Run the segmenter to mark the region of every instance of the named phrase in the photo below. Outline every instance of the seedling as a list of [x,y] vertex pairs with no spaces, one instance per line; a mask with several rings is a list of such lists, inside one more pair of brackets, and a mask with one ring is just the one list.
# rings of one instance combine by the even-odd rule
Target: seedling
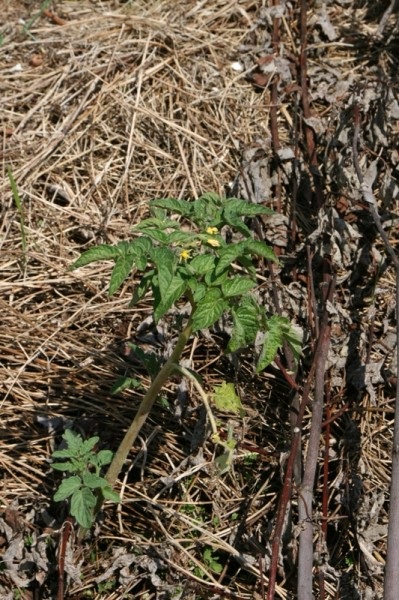
[[[211,327],[222,318],[231,322],[232,331],[226,352],[235,352],[263,338],[256,366],[258,373],[273,361],[279,347],[286,342],[297,358],[300,353],[300,340],[289,320],[281,316],[269,315],[253,293],[258,284],[254,260],[261,258],[277,263],[277,259],[272,249],[263,242],[255,240],[245,220],[272,212],[265,207],[234,198],[223,198],[209,192],[192,202],[170,198],[155,200],[150,203],[151,216],[133,227],[133,241],[123,241],[116,245],[99,245],[85,252],[71,267],[75,269],[100,260],[112,260],[114,265],[110,279],[109,294],[115,294],[132,275],[142,275],[139,283],[135,286],[131,306],[135,305],[150,292],[153,300],[153,317],[155,324],[174,306],[181,308],[174,326],[180,333],[175,347],[165,364],[153,364],[152,382],[139,407],[135,417],[112,461],[105,478],[110,486],[114,484],[138,434],[161,390],[172,373],[179,370],[196,382],[192,373],[179,367],[180,357],[190,338],[198,332]],[[218,438],[217,427],[208,403],[207,409],[213,432],[213,440],[225,446],[226,453],[223,468],[228,470],[234,449],[234,439],[224,443]],[[95,510],[101,506],[101,495],[108,487],[98,486],[100,494]],[[234,402],[230,389],[223,391],[228,402]],[[207,396],[200,391],[203,402],[207,403]],[[90,487],[90,503],[93,495]]]
[[107,480],[100,476],[101,469],[110,463],[113,455],[110,450],[101,450],[95,453],[94,449],[99,440],[98,435],[84,441],[79,434],[67,429],[62,436],[68,448],[53,451],[52,459],[65,459],[65,462],[52,462],[52,468],[70,474],[63,480],[54,496],[54,501],[70,500],[70,512],[80,526],[84,528],[90,528],[95,518],[94,508],[97,502],[96,491],[101,493],[103,498],[116,502],[120,501],[119,495],[113,491]]

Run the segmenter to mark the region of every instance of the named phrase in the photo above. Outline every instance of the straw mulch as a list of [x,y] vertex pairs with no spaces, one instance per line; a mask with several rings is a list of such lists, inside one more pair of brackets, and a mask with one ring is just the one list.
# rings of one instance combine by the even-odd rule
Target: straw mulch
[[[285,267],[277,273],[273,289],[288,316],[304,329],[304,374],[313,356],[309,321],[306,244],[310,242],[313,255],[321,257],[327,235],[338,279],[333,314],[333,336],[328,368],[330,420],[327,544],[322,533],[322,470],[318,475],[316,498],[318,586],[323,585],[326,598],[380,598],[386,536],[395,364],[394,277],[363,200],[352,162],[353,119],[351,109],[356,94],[362,113],[360,163],[364,172],[377,159],[374,185],[382,216],[392,242],[396,244],[399,112],[397,97],[397,12],[381,25],[388,2],[318,2],[308,10],[308,76],[310,103],[325,194],[325,204],[315,212],[297,72],[300,42],[298,1],[281,11],[278,60],[270,64],[274,15],[265,2],[213,0],[116,0],[42,3],[16,0],[2,8],[0,75],[3,179],[0,184],[1,217],[0,382],[2,418],[0,464],[2,473],[0,539],[3,556],[0,580],[1,598],[56,598],[57,548],[67,509],[51,500],[60,479],[50,468],[50,456],[66,426],[86,436],[100,435],[102,447],[116,448],[149,381],[127,344],[133,340],[149,351],[166,356],[175,337],[167,318],[157,330],[150,324],[151,302],[128,309],[133,280],[112,299],[106,294],[111,265],[103,262],[71,273],[68,268],[81,252],[96,244],[128,240],[132,225],[145,216],[148,199],[159,197],[194,198],[207,191],[238,194],[251,201],[263,201],[279,214],[258,231],[280,254]],[[222,355],[227,336],[220,330],[193,341],[184,358],[202,375],[208,388],[225,380],[234,381],[246,408],[246,416],[230,423],[239,442],[233,472],[219,477],[213,467],[214,447],[207,439],[204,411],[194,390],[177,379],[171,382],[143,430],[119,485],[124,504],[106,507],[100,527],[82,544],[73,538],[66,556],[67,598],[264,598],[266,589],[272,531],[290,438],[289,412],[290,390],[276,365],[255,379],[250,353],[235,362]],[[278,577],[277,597],[294,599],[297,538],[294,491],[292,523],[287,523]],[[109,391],[118,377],[128,374],[138,379],[142,387],[112,396]],[[6,168],[10,168],[23,206],[17,210]],[[274,118],[278,128],[279,161],[270,135]],[[322,284],[315,261],[314,284],[316,298]],[[273,117],[272,85],[277,85],[277,113]],[[273,293],[266,287],[265,300],[273,310]],[[229,417],[218,415],[226,431]]]

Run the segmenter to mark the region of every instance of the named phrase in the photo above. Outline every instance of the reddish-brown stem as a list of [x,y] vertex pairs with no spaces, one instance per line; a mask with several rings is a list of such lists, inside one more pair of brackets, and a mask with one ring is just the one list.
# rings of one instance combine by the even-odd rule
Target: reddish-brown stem
[[[307,79],[307,0],[301,0],[300,21],[300,39],[301,43],[300,58],[300,80],[303,115],[304,119],[309,119],[311,116]],[[303,126],[310,166],[313,178],[316,200],[316,207],[319,208],[323,205],[323,195],[321,181],[321,177],[319,169],[316,151],[316,137],[313,129],[304,121]]]
[[57,596],[57,600],[64,600],[65,596],[64,592],[65,582],[65,559],[67,546],[73,527],[74,518],[68,516],[62,527],[61,536],[58,553],[58,581]]

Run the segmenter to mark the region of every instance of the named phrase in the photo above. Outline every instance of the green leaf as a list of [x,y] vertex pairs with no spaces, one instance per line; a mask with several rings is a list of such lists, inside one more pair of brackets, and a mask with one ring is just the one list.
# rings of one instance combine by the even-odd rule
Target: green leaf
[[168,291],[174,276],[176,258],[173,252],[167,248],[155,248],[152,254],[152,259],[157,267],[158,275],[158,283],[162,301],[169,295]]
[[78,434],[67,428],[62,436],[62,438],[66,441],[68,446],[68,450],[75,456],[77,455],[83,442],[83,439],[80,434]]
[[229,267],[234,260],[243,253],[245,252],[246,246],[246,241],[235,244],[232,244],[225,247],[219,251],[219,260],[218,260],[215,272],[218,274],[225,270],[228,266]]
[[124,376],[120,376],[115,382],[112,386],[110,390],[110,395],[114,395],[118,394],[127,389],[134,389],[140,387],[141,385],[140,381],[135,378]]
[[150,208],[154,207],[161,208],[171,211],[171,212],[180,214],[185,216],[189,216],[192,211],[192,203],[188,201],[171,198],[164,198],[162,199],[157,199],[150,202]]
[[99,441],[101,439],[97,436],[94,436],[84,441],[81,447],[81,452],[82,454],[86,454],[90,453]]
[[167,245],[168,241],[169,234],[157,228],[155,229],[144,228],[143,231],[145,232],[146,236],[154,240],[159,242],[164,245]]
[[118,290],[130,274],[136,257],[132,254],[128,254],[118,258],[115,264],[111,275],[108,293],[110,297]]
[[187,265],[187,271],[188,271],[197,275],[202,275],[208,272],[213,270],[215,266],[215,256],[207,254],[202,254],[194,257]]
[[149,235],[155,231],[162,231],[166,229],[176,229],[180,227],[180,225],[177,221],[170,219],[165,218],[159,219],[161,218],[149,218],[142,221],[132,228],[136,231],[140,231]]
[[92,489],[101,488],[107,485],[108,485],[108,483],[106,479],[95,474],[96,473],[94,473],[88,472],[84,473],[82,478],[83,480],[83,484],[87,487]]
[[113,502],[120,503],[121,499],[118,493],[117,493],[112,489],[110,485],[107,485],[102,488],[102,494],[105,500],[108,500]]
[[256,369],[258,373],[266,368],[270,364],[273,362],[278,350],[283,344],[285,332],[287,329],[287,321],[289,323],[286,318],[275,315],[267,320],[265,338],[263,342],[263,346],[259,357]]
[[260,328],[260,321],[259,308],[251,298],[243,298],[243,299],[240,305],[232,310],[233,324],[233,328],[232,335],[227,348],[227,352],[234,352],[254,342],[257,334]]
[[240,399],[238,395],[236,394],[234,384],[230,383],[223,382],[222,384],[214,387],[213,400],[217,409],[225,412],[229,412],[238,415],[243,416],[245,413]]
[[[51,467],[55,470],[57,470],[65,472],[76,473],[77,469],[76,468],[76,464],[75,464],[71,462],[65,462],[61,463],[51,463]],[[54,453],[53,456],[54,458]]]
[[189,245],[195,242],[197,238],[197,234],[194,232],[175,231],[171,233],[170,232],[168,240],[169,244],[175,244],[184,246]]
[[220,213],[220,199],[218,195],[211,193],[202,196],[193,202],[194,208],[194,212],[195,218],[192,220],[196,220],[199,224],[203,226],[212,222]]
[[298,362],[302,352],[302,336],[295,327],[290,324],[289,329],[285,331],[284,336],[284,341],[286,341],[293,352],[295,361]]
[[112,260],[117,258],[121,254],[117,246],[105,245],[99,245],[90,249],[85,252],[74,262],[70,268],[70,271],[86,265],[92,262],[104,260]]
[[80,477],[76,476],[72,476],[63,480],[60,485],[53,497],[54,501],[58,502],[64,500],[69,497],[77,491],[82,485],[82,481]]
[[96,458],[97,465],[100,467],[110,464],[113,458],[113,452],[109,450],[102,450],[97,453]]
[[74,452],[69,449],[63,449],[61,450],[57,450],[52,453],[52,457],[55,458],[68,458],[75,457],[76,453],[77,452]]
[[186,280],[183,280],[180,276],[176,275],[177,276],[173,277],[167,290],[164,291],[164,298],[160,298],[160,301],[156,303],[156,307],[154,311],[154,320],[156,324],[159,320],[173,305],[176,302],[182,297],[185,292],[187,288],[187,284]]
[[221,287],[223,295],[228,298],[233,297],[238,295],[242,295],[246,293],[257,285],[253,280],[240,276],[235,277],[224,282]]
[[131,307],[138,303],[144,296],[147,292],[149,288],[153,281],[155,274],[155,270],[151,268],[146,274],[142,276],[141,280],[134,290],[132,299],[129,305]]
[[220,290],[216,288],[211,288],[202,299],[198,301],[195,311],[194,311],[192,323],[193,327],[193,331],[196,331],[207,328],[214,324],[222,315],[228,307],[228,304],[226,300],[220,296]]
[[205,285],[201,283],[195,282],[195,284],[192,284],[191,280],[189,280],[188,284],[193,293],[193,299],[194,303],[198,304],[199,301],[203,299],[206,293],[208,288],[207,285]]
[[82,527],[89,529],[93,523],[94,519],[93,513],[93,509],[96,503],[96,499],[90,488],[82,488],[76,491],[72,496],[70,509],[71,515],[75,517],[78,524]]
[[207,286],[212,287],[221,286],[224,282],[228,281],[229,273],[227,269],[216,276],[215,271],[211,271],[205,274],[204,281]]
[[134,249],[137,254],[143,254],[147,255],[151,252],[153,245],[151,241],[148,237],[144,235],[134,240],[131,244],[135,245],[134,246]]
[[273,214],[272,210],[260,204],[251,203],[247,201],[242,199],[232,198],[225,198],[223,201],[223,207],[230,215],[238,217],[248,217],[255,216],[261,214]]
[[155,353],[151,352],[145,351],[137,345],[129,342],[127,345],[135,356],[143,365],[151,377],[151,378],[155,378],[161,368],[162,364],[161,360]]
[[252,240],[247,240],[245,244],[247,249],[253,254],[264,257],[268,260],[278,263],[278,259],[270,246],[269,246],[263,242],[251,239]]

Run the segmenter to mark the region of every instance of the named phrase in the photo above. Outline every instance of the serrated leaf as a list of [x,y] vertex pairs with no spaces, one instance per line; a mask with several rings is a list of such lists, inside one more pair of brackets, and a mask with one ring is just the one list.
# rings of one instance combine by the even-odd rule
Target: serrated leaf
[[129,305],[131,307],[138,303],[144,296],[147,292],[151,285],[155,274],[155,270],[151,268],[141,279],[141,280],[134,290],[132,299]]
[[98,436],[94,436],[84,441],[81,447],[81,453],[86,455],[86,454],[90,453],[99,441],[100,439]]
[[263,242],[251,239],[246,241],[246,248],[253,254],[266,258],[266,259],[277,263],[279,262],[272,248]]
[[188,202],[188,201],[171,198],[164,198],[162,199],[157,199],[150,202],[150,207],[154,207],[161,208],[168,210],[172,212],[187,216],[191,215],[192,209],[192,203]]
[[171,219],[163,218],[164,219],[156,218],[149,218],[142,221],[133,227],[134,230],[142,232],[148,235],[155,231],[162,231],[166,229],[176,229],[180,227],[179,223]]
[[199,200],[204,201],[205,201],[209,204],[210,203],[216,206],[220,206],[222,203],[222,199],[217,193],[211,192],[206,192],[200,196]]
[[245,242],[241,242],[229,245],[223,248],[219,253],[219,259],[215,271],[216,274],[219,274],[232,264],[232,262],[245,251]]
[[220,212],[220,198],[216,194],[210,193],[202,196],[193,202],[195,220],[204,225],[210,223],[217,217]]
[[240,415],[243,416],[244,412],[241,401],[239,397],[236,393],[233,383],[229,383],[223,382],[221,385],[215,386],[213,394],[213,400],[217,409],[222,411]]
[[60,485],[53,497],[54,501],[61,501],[71,496],[81,487],[82,481],[80,477],[76,476],[72,476],[63,480]]
[[243,217],[245,216],[249,217],[254,216],[261,214],[273,214],[272,210],[260,204],[254,204],[242,199],[232,198],[226,198],[223,202],[224,211],[228,211],[229,214],[239,217]]
[[207,254],[201,254],[203,255],[198,255],[193,258],[187,266],[187,270],[191,273],[198,275],[203,275],[208,272],[213,270],[215,266],[215,256]]
[[121,501],[119,494],[112,489],[111,486],[107,485],[102,488],[102,494],[105,500],[108,500],[113,502],[120,503]]
[[152,254],[152,258],[157,268],[158,280],[158,284],[162,301],[169,295],[168,291],[174,276],[175,264],[175,256],[173,252],[166,248],[155,248]]
[[226,300],[220,296],[220,291],[216,288],[208,291],[202,299],[198,301],[195,311],[194,311],[192,323],[193,327],[193,331],[196,331],[207,328],[214,324],[222,315],[228,307],[228,304]]
[[205,274],[204,281],[206,285],[210,287],[214,287],[221,286],[224,282],[228,280],[229,275],[228,270],[226,270],[220,273],[221,274],[216,275],[214,271],[211,271]]
[[133,241],[135,251],[139,254],[148,254],[151,252],[153,245],[151,241],[147,236],[144,235]]
[[134,389],[140,387],[141,385],[140,381],[135,378],[125,376],[121,376],[121,377],[117,379],[110,389],[110,395],[114,395],[118,394],[127,389]]
[[93,262],[104,260],[112,260],[117,258],[121,254],[117,246],[103,245],[98,245],[86,251],[71,265],[70,270],[74,270],[78,268],[86,265]]
[[170,232],[168,240],[169,244],[187,245],[193,243],[197,238],[197,234],[193,232],[192,233],[188,232],[180,231],[175,231],[171,233]]
[[111,275],[108,293],[110,297],[118,290],[131,273],[135,260],[135,254],[128,254],[120,257],[116,261]]
[[66,441],[68,446],[68,450],[73,453],[74,456],[76,456],[80,448],[83,443],[83,439],[80,434],[77,433],[67,428],[62,436],[62,438]]
[[78,524],[84,528],[89,529],[93,523],[94,518],[93,515],[93,509],[96,503],[96,499],[90,488],[82,488],[74,493],[71,498],[71,502],[70,511],[72,516],[74,516]]
[[284,334],[287,328],[287,319],[274,314],[266,323],[266,332],[261,352],[258,361],[256,369],[258,373],[266,368],[270,364],[273,362],[278,350],[282,346],[284,339]]
[[94,473],[88,472],[84,473],[82,478],[83,480],[83,484],[87,487],[92,489],[101,488],[107,485],[108,485],[108,483],[106,479],[95,474],[96,473]]
[[203,299],[207,291],[207,286],[202,283],[197,282],[193,285],[191,284],[191,280],[189,280],[188,284],[193,293],[193,299],[194,303],[198,304],[199,301]]
[[260,327],[259,310],[257,306],[250,300],[244,299],[244,302],[236,308],[232,310],[233,324],[233,329],[231,338],[228,345],[227,352],[234,352],[254,342]]
[[60,471],[74,473],[77,471],[76,466],[74,463],[70,462],[65,462],[63,463],[51,463],[51,467],[55,470],[59,470]]
[[236,276],[235,278],[229,279],[222,284],[221,288],[224,296],[228,298],[233,297],[238,295],[242,295],[246,293],[252,289],[257,285],[253,280],[240,276]]
[[72,451],[68,448],[69,449],[65,449],[57,450],[52,453],[52,457],[55,458],[68,458],[75,457],[76,453]]
[[157,228],[155,229],[151,229],[147,228],[149,229],[143,229],[143,232],[145,232],[146,236],[154,240],[159,242],[164,245],[168,244],[168,240],[169,234]]
[[234,230],[240,232],[243,236],[247,238],[251,236],[251,230],[246,226],[241,217],[237,216],[234,212],[230,212],[226,209],[223,213],[223,218],[226,224],[227,224]]
[[96,456],[96,461],[98,466],[101,467],[110,464],[113,458],[113,452],[109,450],[100,450]]
[[[162,316],[183,296],[187,288],[187,282],[179,276],[174,276],[172,279],[168,288],[164,293],[164,297],[159,299],[161,300],[157,303],[154,311],[154,320],[156,324]],[[155,299],[155,292],[154,297]]]

